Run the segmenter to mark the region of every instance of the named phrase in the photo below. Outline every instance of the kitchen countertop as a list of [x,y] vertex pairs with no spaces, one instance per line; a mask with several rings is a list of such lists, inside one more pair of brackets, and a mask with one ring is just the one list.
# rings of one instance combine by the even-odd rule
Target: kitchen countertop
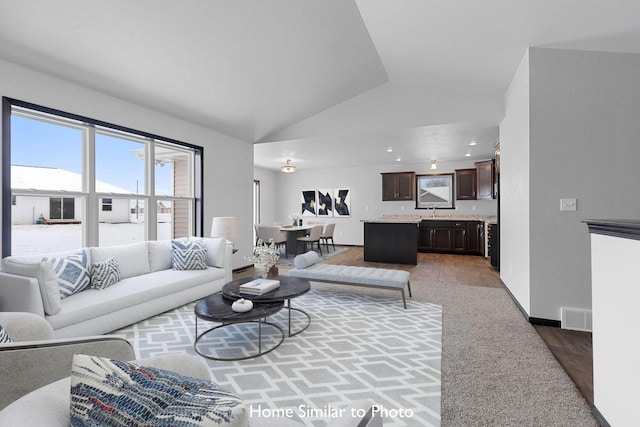
[[361,222],[384,223],[419,223],[423,220],[434,220],[469,221],[496,222],[496,215],[437,215],[434,217],[428,214],[425,215],[384,215],[380,218],[366,219],[361,220]]
[[421,222],[421,219],[417,218],[386,218],[382,217],[384,218],[365,219],[361,220],[361,222],[368,223],[413,223],[417,224]]

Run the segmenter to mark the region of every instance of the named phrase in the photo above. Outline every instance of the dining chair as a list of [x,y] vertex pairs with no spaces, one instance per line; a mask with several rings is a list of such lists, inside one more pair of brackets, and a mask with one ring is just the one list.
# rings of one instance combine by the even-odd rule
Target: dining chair
[[256,227],[257,237],[267,244],[273,239],[274,244],[279,248],[284,245],[285,251],[285,257],[288,258],[287,237],[286,232],[281,230],[280,226],[270,226],[257,224]]
[[322,233],[323,227],[322,225],[314,225],[310,230],[309,235],[302,237],[297,238],[296,250],[296,254],[298,253],[297,248],[298,250],[298,243],[303,241],[304,247],[304,252],[308,251],[307,250],[307,245],[310,244],[310,249],[314,250],[313,249],[313,244],[316,243],[321,256],[322,252],[320,244],[320,237]]
[[329,252],[329,248],[328,244],[330,239],[334,250],[335,252],[335,246],[333,238],[333,236],[335,228],[336,223],[330,223],[325,226],[323,231],[320,237],[321,240],[324,244],[327,250],[327,252]]

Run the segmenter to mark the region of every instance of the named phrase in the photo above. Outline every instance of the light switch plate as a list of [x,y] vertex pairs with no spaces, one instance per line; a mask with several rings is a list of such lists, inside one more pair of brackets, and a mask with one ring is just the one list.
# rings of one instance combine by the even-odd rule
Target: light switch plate
[[569,199],[560,199],[560,210],[563,211],[576,211],[577,209],[577,201],[574,197]]

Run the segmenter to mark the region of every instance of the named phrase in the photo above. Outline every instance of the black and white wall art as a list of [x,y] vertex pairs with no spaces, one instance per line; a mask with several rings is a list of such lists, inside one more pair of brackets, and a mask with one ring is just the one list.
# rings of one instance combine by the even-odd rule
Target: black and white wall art
[[350,217],[351,202],[351,198],[350,189],[346,188],[335,188],[333,193],[334,207],[334,217]]
[[315,190],[301,190],[301,205],[300,216],[305,217],[351,217],[351,193],[349,188],[322,188]]
[[317,216],[316,195],[316,190],[301,190],[301,216],[306,217],[313,216],[313,217]]
[[332,189],[317,189],[317,215],[320,217],[326,217],[333,216],[334,209],[333,206],[333,198]]

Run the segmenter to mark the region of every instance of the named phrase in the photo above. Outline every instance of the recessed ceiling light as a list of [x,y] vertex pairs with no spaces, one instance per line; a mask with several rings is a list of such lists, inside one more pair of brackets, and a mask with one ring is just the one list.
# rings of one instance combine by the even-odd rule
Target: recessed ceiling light
[[387,152],[391,153],[392,151],[393,153],[393,149],[394,148],[391,147],[387,148]]
[[472,140],[469,144],[470,146],[474,146],[478,144],[477,143],[475,140]]
[[471,153],[467,153],[466,152],[465,157],[470,157],[471,155]]
[[396,160],[396,162],[399,162],[403,160],[399,157],[397,157]]

